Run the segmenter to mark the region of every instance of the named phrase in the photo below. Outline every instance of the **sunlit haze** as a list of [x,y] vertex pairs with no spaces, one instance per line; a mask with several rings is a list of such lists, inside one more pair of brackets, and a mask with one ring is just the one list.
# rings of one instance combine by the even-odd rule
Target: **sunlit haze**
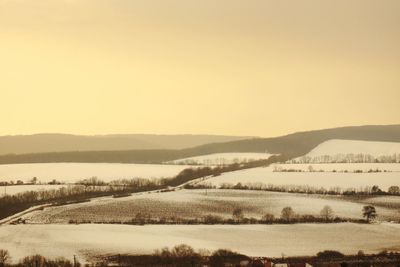
[[275,1],[257,0],[250,1],[228,0],[153,0],[0,0],[0,135],[51,132],[82,134],[139,133],[174,134],[178,133],[274,136],[297,131],[351,125],[380,124],[400,124],[400,0]]

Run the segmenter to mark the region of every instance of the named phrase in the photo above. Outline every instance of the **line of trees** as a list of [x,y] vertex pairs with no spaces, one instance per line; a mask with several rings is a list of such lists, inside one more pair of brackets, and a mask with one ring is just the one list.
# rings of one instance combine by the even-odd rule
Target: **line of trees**
[[303,156],[299,158],[293,159],[288,161],[288,163],[298,163],[302,164],[313,163],[400,163],[400,153],[395,153],[391,155],[374,156],[369,154],[358,153],[358,154],[351,153],[347,154],[325,155],[311,157],[309,156]]
[[185,244],[175,245],[172,249],[167,247],[157,250],[152,255],[117,255],[109,256],[104,258],[105,261],[118,266],[162,266],[179,267],[208,266],[212,267],[231,266],[236,266],[243,261],[251,262],[251,258],[245,255],[226,249],[219,249],[212,252],[205,249],[195,250],[192,247]]
[[[357,254],[351,255],[347,255],[335,250],[326,250],[318,252],[315,256],[291,257],[270,258],[264,257],[250,257],[240,253],[227,249],[218,249],[212,252],[206,249],[195,250],[191,246],[184,244],[180,244],[170,248],[166,247],[154,251],[154,253],[147,255],[123,254],[97,256],[92,263],[85,264],[85,266],[136,266],[140,267],[144,266],[163,267],[203,267],[240,266],[255,267],[274,266],[274,264],[288,264],[288,266],[305,266],[306,262],[314,266],[340,266],[344,267],[375,266],[400,266],[400,254],[395,252],[390,252],[384,250],[376,254],[366,254],[360,249]],[[41,255],[34,255],[25,257],[16,264],[11,264],[11,257],[7,250],[0,249],[0,267],[78,267],[82,266],[74,255],[73,261],[63,258],[49,259]]]
[[75,257],[73,262],[69,260],[61,257],[54,259],[48,259],[41,255],[33,255],[25,257],[16,264],[11,264],[12,259],[10,253],[6,250],[0,249],[0,267],[12,266],[15,267],[79,267],[82,265],[77,261]]
[[169,186],[176,186],[181,185],[190,181],[196,179],[209,176],[218,176],[225,172],[229,172],[246,169],[259,167],[266,166],[270,165],[271,163],[280,162],[284,162],[288,158],[283,155],[274,155],[267,159],[259,160],[250,162],[242,163],[236,163],[228,165],[222,166],[218,166],[213,168],[209,167],[189,168],[182,171],[176,176],[170,179],[164,179],[162,184]]
[[[318,187],[306,185],[281,185],[265,184],[260,182],[254,183],[241,183],[239,182],[235,184],[229,183],[222,183],[219,187],[221,189],[249,190],[264,191],[278,192],[295,193],[316,194],[331,195],[345,195],[349,196],[354,195],[400,195],[400,187],[396,185],[390,186],[387,191],[382,190],[378,185],[368,186],[363,187],[359,188],[350,188],[344,189],[340,187],[332,187],[328,189],[322,187]],[[201,183],[195,183],[187,184],[183,187],[186,189],[216,189],[217,186],[202,181]]]
[[391,172],[393,171],[384,169],[382,170],[378,168],[374,169],[370,168],[371,169],[365,170],[360,169],[350,170],[350,171],[346,169],[342,170],[338,170],[334,169],[332,171],[321,169],[316,169],[311,165],[307,166],[307,170],[301,169],[291,168],[287,168],[281,167],[285,165],[276,166],[275,164],[273,171],[274,172],[324,172],[343,173],[374,173],[387,172]]
[[118,220],[104,221],[76,220],[72,219],[68,221],[71,224],[88,224],[92,223],[101,224],[116,224],[139,225],[151,224],[160,225],[176,224],[189,225],[196,225],[203,224],[207,225],[222,224],[232,225],[245,224],[284,224],[307,223],[338,223],[343,222],[364,223],[368,223],[377,216],[375,207],[371,206],[365,206],[363,209],[362,214],[367,220],[346,218],[335,216],[333,209],[329,206],[324,206],[321,210],[319,216],[307,214],[297,214],[290,206],[282,208],[280,217],[275,217],[275,215],[268,213],[264,214],[261,218],[246,217],[242,208],[235,208],[233,209],[231,218],[228,218],[213,214],[209,214],[199,218],[184,218],[175,216],[156,218],[151,216],[151,214],[138,212],[130,221],[116,221]]

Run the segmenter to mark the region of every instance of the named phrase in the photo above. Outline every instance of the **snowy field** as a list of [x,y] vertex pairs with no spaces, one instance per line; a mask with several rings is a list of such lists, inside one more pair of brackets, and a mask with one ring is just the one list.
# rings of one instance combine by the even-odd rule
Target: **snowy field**
[[266,185],[271,184],[276,186],[285,185],[307,186],[316,187],[321,187],[328,189],[335,187],[339,187],[343,189],[354,188],[358,189],[368,186],[378,185],[381,189],[386,190],[391,186],[396,185],[400,186],[400,172],[359,173],[323,172],[274,172],[274,166],[262,167],[224,173],[219,176],[210,178],[204,181],[204,183],[214,185],[218,187],[224,184],[232,184],[234,185],[238,183],[247,184],[253,184],[257,183]]
[[400,162],[400,142],[377,142],[371,141],[349,140],[332,139],[324,142],[320,144],[304,156],[296,159],[293,161],[302,161],[306,160],[312,162],[334,162],[332,161],[341,162],[344,160],[347,162],[365,161],[370,162],[377,159],[386,161],[393,158],[396,162]]
[[0,197],[4,196],[5,195],[13,195],[29,191],[40,191],[47,190],[58,189],[62,187],[65,187],[65,185],[14,185],[12,186],[0,186]]
[[267,159],[272,156],[272,154],[264,153],[214,153],[216,154],[211,154],[199,156],[180,159],[171,162],[175,164],[200,165],[208,165],[206,166],[215,165],[223,165],[237,163],[242,163],[247,162],[264,159]]
[[0,248],[9,250],[14,263],[25,256],[33,254],[40,254],[50,258],[63,257],[72,260],[74,255],[78,255],[78,259],[82,262],[91,256],[112,253],[149,254],[158,249],[184,243],[198,249],[204,248],[211,250],[222,248],[231,249],[252,256],[263,256],[280,257],[283,252],[286,256],[313,255],[322,250],[338,250],[346,254],[356,254],[360,249],[367,253],[376,253],[386,249],[393,251],[400,251],[400,225],[387,223],[371,225],[345,223],[340,224],[253,225],[173,225],[167,226],[163,225],[141,226],[116,225],[9,225],[0,227]]
[[191,166],[177,165],[136,164],[96,163],[37,163],[33,164],[18,164],[0,165],[0,181],[21,180],[26,182],[36,176],[40,182],[45,183],[49,182],[55,179],[60,182],[65,182],[72,183],[87,178],[94,177],[94,176],[104,181],[110,181],[123,178],[168,178],[176,175],[185,168],[189,168]]
[[271,166],[274,171],[279,171],[292,169],[293,170],[299,170],[309,172],[311,167],[313,171],[321,171],[330,172],[334,171],[339,172],[352,172],[360,170],[363,172],[367,172],[371,170],[374,171],[378,170],[382,172],[400,172],[400,163],[300,163],[286,163],[284,164],[272,164]]
[[[91,202],[46,208],[42,210],[33,212],[24,216],[28,223],[68,223],[69,220],[98,222],[129,221],[139,213],[150,216],[155,219],[165,217],[175,217],[188,219],[193,218],[201,218],[209,214],[216,215],[226,218],[232,218],[232,213],[235,208],[241,208],[246,217],[252,217],[260,219],[266,213],[272,214],[279,218],[282,209],[287,206],[291,206],[296,213],[300,215],[309,214],[319,216],[321,209],[326,205],[331,206],[336,216],[358,219],[362,218],[362,208],[368,201],[361,201],[339,196],[330,196],[284,193],[259,191],[239,190],[178,190],[173,192],[157,193],[139,193],[123,198],[104,198],[93,200]],[[377,205],[378,220],[384,220],[388,221],[400,219],[400,213],[397,206],[389,207]],[[370,201],[379,204],[379,198],[374,198]]]
[[314,157],[326,155],[345,154],[366,154],[371,155],[376,157],[396,154],[400,153],[400,142],[381,142],[371,141],[349,140],[344,140],[334,139],[323,142],[307,154],[307,156]]

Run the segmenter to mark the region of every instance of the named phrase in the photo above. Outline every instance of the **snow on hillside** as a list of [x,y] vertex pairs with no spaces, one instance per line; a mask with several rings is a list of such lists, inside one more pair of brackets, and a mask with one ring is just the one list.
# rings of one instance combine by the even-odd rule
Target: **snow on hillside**
[[212,177],[198,184],[206,184],[218,187],[226,185],[233,185],[240,183],[243,185],[256,185],[265,187],[271,185],[288,187],[299,186],[328,189],[335,188],[347,189],[351,188],[358,189],[378,185],[381,189],[386,190],[391,186],[400,185],[400,172],[375,172],[371,173],[339,172],[280,172],[275,171],[274,165],[269,167],[261,167],[242,170],[224,173],[219,176]]
[[389,163],[396,162],[400,162],[400,142],[379,142],[371,141],[349,140],[340,140],[334,139],[323,142],[307,154],[305,156],[297,158],[291,161],[293,163],[318,163],[341,162],[346,162],[350,163],[359,162],[385,162]]
[[191,166],[179,165],[143,164],[130,164],[108,163],[36,163],[32,164],[18,164],[0,165],[0,181],[14,181],[21,180],[26,182],[36,176],[40,182],[46,183],[55,179],[60,182],[66,182],[73,183],[86,178],[96,177],[105,182],[125,178],[166,178],[175,176],[184,169]]
[[242,163],[247,162],[264,159],[268,159],[273,154],[265,153],[215,153],[211,154],[199,156],[180,159],[174,161],[171,163],[177,164],[200,165],[221,165],[237,163]]

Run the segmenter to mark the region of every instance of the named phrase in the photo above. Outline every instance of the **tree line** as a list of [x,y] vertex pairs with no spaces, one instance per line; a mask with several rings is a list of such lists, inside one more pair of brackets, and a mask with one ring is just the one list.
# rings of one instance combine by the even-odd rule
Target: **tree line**
[[369,154],[357,153],[349,153],[347,154],[325,155],[311,157],[309,156],[304,156],[294,159],[288,161],[288,163],[298,163],[302,164],[315,163],[400,163],[400,153],[395,153],[391,155],[387,155],[375,156]]
[[[101,255],[91,259],[91,262],[83,265],[88,267],[123,266],[135,266],[142,267],[146,266],[161,267],[206,267],[239,266],[256,267],[273,266],[273,264],[288,264],[288,266],[303,266],[308,263],[315,267],[330,266],[352,267],[377,266],[396,266],[400,265],[400,254],[395,252],[389,252],[384,250],[376,254],[367,254],[360,250],[355,254],[351,255],[347,255],[335,250],[326,250],[318,252],[315,256],[291,257],[281,257],[277,258],[263,257],[252,257],[227,249],[219,249],[212,251],[205,249],[200,249],[196,250],[191,246],[184,244],[179,244],[171,248],[167,247],[155,250],[153,253],[146,255],[124,254]],[[0,249],[0,267],[78,267],[83,266],[75,256],[71,260],[63,258],[50,259],[38,254],[25,257],[17,263],[11,263],[12,259],[10,253],[6,250]]]
[[148,213],[138,212],[131,220],[125,221],[112,220],[106,221],[75,220],[70,218],[69,222],[71,224],[89,224],[93,223],[98,224],[115,224],[138,225],[174,225],[178,224],[185,225],[207,225],[224,224],[229,225],[252,224],[284,224],[307,223],[340,223],[344,222],[361,223],[368,223],[377,217],[377,213],[374,206],[363,206],[362,215],[366,220],[361,219],[343,218],[335,215],[334,211],[330,206],[326,205],[321,210],[319,216],[308,214],[298,214],[289,206],[283,208],[279,217],[277,217],[270,213],[263,214],[261,218],[246,217],[242,208],[234,208],[232,212],[232,216],[228,218],[212,214],[208,214],[199,218],[186,218],[174,216],[157,218]]
[[[247,190],[266,191],[276,192],[293,193],[315,194],[330,195],[343,195],[347,196],[360,195],[391,195],[396,196],[400,195],[400,187],[396,185],[390,186],[387,191],[383,190],[377,185],[361,187],[362,188],[350,188],[344,189],[340,187],[334,187],[327,189],[323,187],[318,187],[307,185],[279,185],[267,184],[259,182],[255,183],[241,183],[239,182],[235,184],[229,183],[222,183],[218,188],[221,189]],[[206,182],[199,183],[193,183],[184,185],[184,189],[217,189],[217,185],[216,186]]]

